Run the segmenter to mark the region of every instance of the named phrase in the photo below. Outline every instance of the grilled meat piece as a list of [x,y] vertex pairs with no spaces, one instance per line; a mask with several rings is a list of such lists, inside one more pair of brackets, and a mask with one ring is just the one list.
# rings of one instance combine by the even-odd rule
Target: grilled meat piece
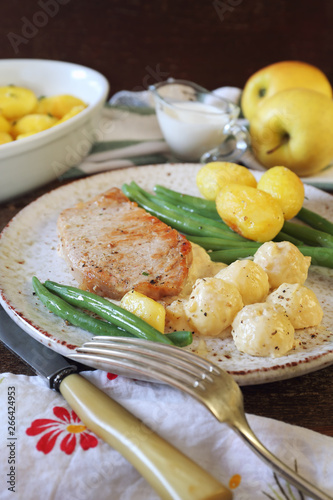
[[129,290],[134,289],[156,300],[179,294],[185,284],[192,259],[192,247],[185,237],[129,200],[119,188],[114,188],[89,201],[64,210],[60,215],[58,221],[58,232],[60,239],[60,250],[81,288],[103,296],[118,300]]

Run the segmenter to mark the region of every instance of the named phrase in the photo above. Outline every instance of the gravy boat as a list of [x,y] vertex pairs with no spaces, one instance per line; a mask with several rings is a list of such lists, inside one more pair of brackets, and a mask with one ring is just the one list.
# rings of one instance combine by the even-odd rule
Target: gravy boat
[[250,143],[249,135],[247,129],[237,123],[240,112],[239,106],[218,96],[195,83],[184,80],[170,79],[160,82],[149,87],[154,99],[157,118],[164,138],[174,155],[181,160],[188,161],[200,161],[204,163],[212,161],[238,161],[248,148]]

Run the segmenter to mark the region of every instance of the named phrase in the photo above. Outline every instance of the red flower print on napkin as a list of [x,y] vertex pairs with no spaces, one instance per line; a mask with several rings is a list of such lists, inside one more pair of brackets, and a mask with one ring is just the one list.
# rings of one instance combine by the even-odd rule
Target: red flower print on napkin
[[30,436],[34,436],[39,434],[43,434],[38,441],[36,446],[37,450],[47,454],[52,451],[59,436],[63,437],[61,438],[60,449],[67,454],[72,454],[78,442],[83,451],[97,446],[98,442],[97,438],[87,430],[86,426],[83,424],[74,411],[69,412],[66,408],[56,406],[52,411],[58,420],[48,419],[37,419],[33,421],[30,427],[26,430],[26,434]]

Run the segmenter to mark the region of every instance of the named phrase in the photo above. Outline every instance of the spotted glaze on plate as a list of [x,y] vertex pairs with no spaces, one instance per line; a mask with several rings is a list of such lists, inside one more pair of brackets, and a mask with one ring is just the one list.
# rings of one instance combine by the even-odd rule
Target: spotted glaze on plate
[[[152,190],[153,186],[158,183],[176,190],[199,195],[194,178],[201,165],[185,164],[165,164],[116,170],[75,181],[44,195],[26,207],[13,218],[1,234],[0,245],[0,302],[11,317],[27,332],[36,339],[69,358],[75,348],[91,338],[91,334],[68,324],[48,311],[32,293],[31,279],[34,274],[42,281],[48,279],[75,286],[77,284],[57,251],[58,243],[56,228],[57,219],[60,212],[80,201],[84,201],[112,187],[134,180],[146,189]],[[333,364],[333,299],[331,290],[333,286],[333,270],[312,266],[306,283],[317,295],[324,310],[324,319],[319,327],[296,331],[297,346],[292,352],[279,358],[264,358],[251,356],[238,351],[231,338],[206,340],[206,348],[199,353],[210,359],[232,374],[240,385],[256,384],[295,377]],[[333,197],[311,186],[305,186],[306,198],[304,205],[333,221]],[[198,347],[198,338],[188,349],[195,351]]]

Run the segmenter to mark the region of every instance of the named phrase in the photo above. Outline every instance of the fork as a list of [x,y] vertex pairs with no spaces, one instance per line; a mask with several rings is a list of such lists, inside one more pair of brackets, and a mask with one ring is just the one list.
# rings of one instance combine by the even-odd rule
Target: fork
[[230,375],[213,363],[193,353],[174,346],[135,338],[120,337],[98,336],[77,349],[77,353],[70,357],[89,366],[109,371],[111,369],[121,375],[130,376],[152,382],[163,382],[191,395],[211,411],[218,421],[225,423],[235,431],[256,454],[278,474],[305,494],[316,500],[332,500],[332,498],[299,475],[276,457],[263,445],[251,429],[245,416],[242,393],[238,385]]

